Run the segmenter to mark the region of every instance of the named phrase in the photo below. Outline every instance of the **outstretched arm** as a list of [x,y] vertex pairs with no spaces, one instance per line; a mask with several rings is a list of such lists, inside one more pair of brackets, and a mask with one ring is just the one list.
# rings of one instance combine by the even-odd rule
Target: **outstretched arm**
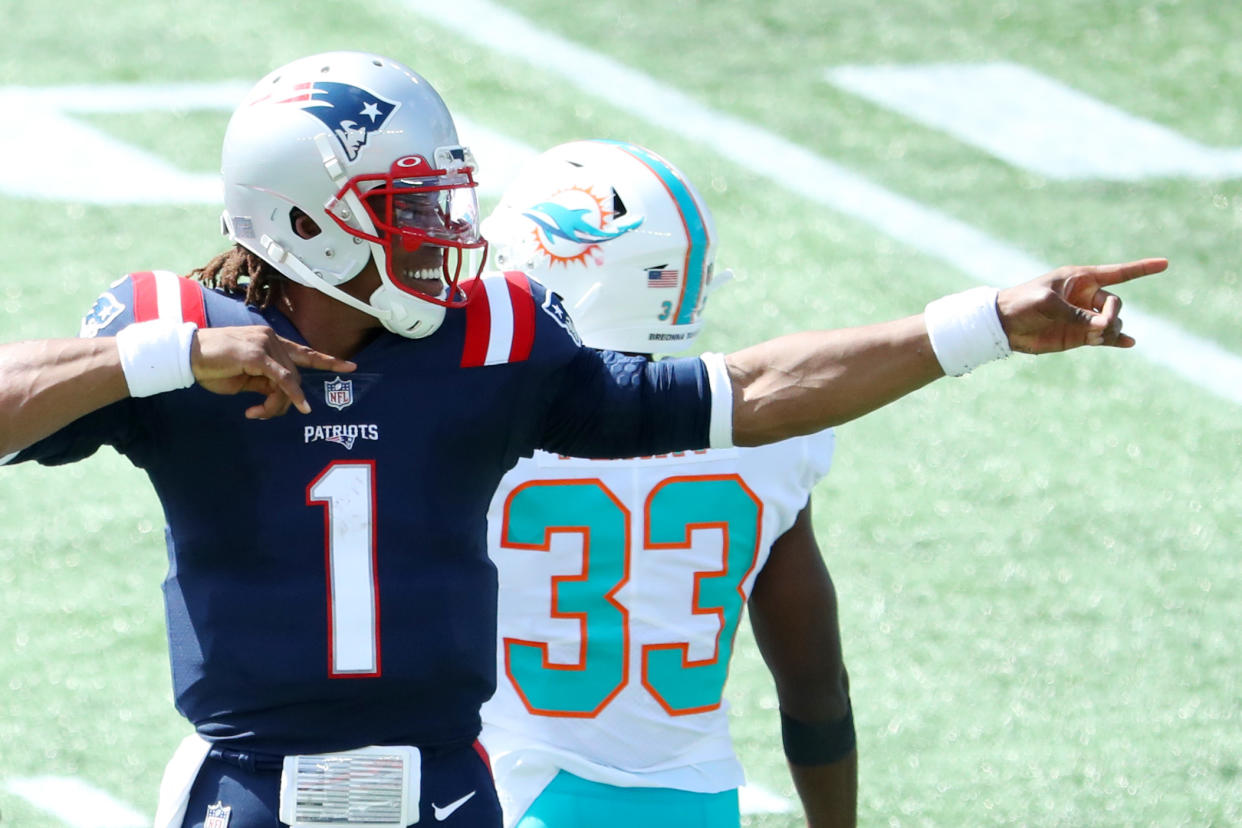
[[[91,412],[131,395],[115,337],[39,340],[0,345],[0,458],[20,450]],[[245,390],[262,394],[265,400],[246,409],[246,417],[267,418],[284,413],[292,405],[305,413],[310,408],[300,386],[299,367],[333,371],[353,371],[354,363],[333,358],[280,337],[265,326],[226,328],[207,328],[196,331],[189,352],[189,368],[195,381],[216,393],[234,394]]]
[[852,828],[856,825],[857,763],[847,677],[840,642],[835,591],[814,536],[808,503],[792,527],[773,544],[769,560],[759,574],[749,602],[751,622],[759,648],[775,680],[782,721],[783,740],[792,777],[810,828]]
[[[726,362],[733,388],[733,442],[738,445],[757,445],[815,431],[854,419],[910,393],[946,374],[945,363],[953,364],[963,349],[969,350],[974,329],[955,330],[942,311],[930,328],[943,334],[934,346],[926,314],[863,327],[795,334],[779,338],[727,355]],[[1121,300],[1105,288],[1166,269],[1165,259],[1148,259],[1117,265],[1064,267],[998,293],[994,308],[1009,349],[1037,355],[1086,346],[1132,347],[1134,339],[1121,332]]]

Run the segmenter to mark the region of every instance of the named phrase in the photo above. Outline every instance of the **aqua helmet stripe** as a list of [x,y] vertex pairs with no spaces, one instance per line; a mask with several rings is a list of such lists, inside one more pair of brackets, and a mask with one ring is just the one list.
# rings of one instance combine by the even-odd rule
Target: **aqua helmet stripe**
[[697,203],[679,174],[672,169],[663,159],[641,147],[621,141],[603,140],[599,142],[616,146],[634,157],[646,166],[657,176],[676,204],[689,241],[684,270],[683,286],[673,321],[675,325],[691,324],[694,320],[694,313],[699,304],[705,281],[705,259],[710,241],[708,237],[706,224]]

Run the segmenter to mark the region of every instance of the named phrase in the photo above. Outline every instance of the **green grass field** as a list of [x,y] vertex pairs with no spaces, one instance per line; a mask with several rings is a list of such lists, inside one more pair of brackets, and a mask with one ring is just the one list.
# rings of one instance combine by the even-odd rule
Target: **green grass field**
[[[816,527],[839,593],[860,749],[860,814],[862,825],[1219,826],[1242,824],[1242,676],[1235,639],[1241,626],[1242,444],[1237,391],[1228,399],[1162,366],[1137,326],[1138,349],[1013,359],[931,388],[839,430],[837,465],[815,494]],[[1038,174],[825,80],[831,66],[1015,63],[1208,149],[1242,148],[1242,7],[1217,0],[1047,0],[1043,2],[642,0],[591,7],[538,0],[503,0],[535,28],[680,92],[721,118],[730,115],[1038,262],[1054,265],[1168,255],[1170,272],[1121,289],[1128,307],[1240,355],[1242,181],[1237,171],[1116,180]],[[12,87],[253,81],[276,65],[310,52],[347,47],[393,54],[425,75],[469,124],[535,149],[578,137],[618,137],[650,145],[685,170],[712,203],[722,240],[719,262],[740,277],[713,298],[703,348],[725,351],[794,329],[866,323],[917,311],[931,298],[975,283],[958,259],[894,237],[852,202],[832,207],[796,188],[805,171],[779,155],[741,158],[676,118],[643,117],[623,78],[591,62],[567,76],[549,53],[530,61],[474,39],[449,21],[487,10],[415,0],[227,5],[119,2],[90,11],[74,1],[0,5],[6,47],[0,55],[0,246],[0,341],[73,332],[96,295],[120,274],[145,268],[192,269],[220,249],[216,205],[204,203],[93,203],[59,195],[33,197],[6,190],[9,171],[31,166],[60,127],[51,93],[36,108],[15,107],[2,95]],[[150,816],[163,764],[188,728],[172,709],[159,589],[165,566],[160,508],[141,474],[108,450],[75,467],[0,469],[0,826],[66,826],[12,791],[7,781],[40,776],[78,777]],[[227,113],[194,109],[72,113],[73,121],[193,174],[213,171]],[[779,744],[774,690],[745,631],[730,678],[735,737],[752,783],[792,798]],[[748,825],[797,826],[798,814],[755,814]],[[1076,129],[1071,120],[1047,125],[1051,135]],[[996,284],[1037,274],[996,272]],[[1185,359],[1215,364],[1201,348]]]

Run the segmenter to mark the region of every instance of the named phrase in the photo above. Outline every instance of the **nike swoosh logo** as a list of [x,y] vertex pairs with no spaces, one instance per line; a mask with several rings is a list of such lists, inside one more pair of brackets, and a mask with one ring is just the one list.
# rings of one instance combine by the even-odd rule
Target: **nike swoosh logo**
[[471,792],[451,803],[443,807],[433,804],[434,817],[436,821],[444,821],[474,796],[476,791]]

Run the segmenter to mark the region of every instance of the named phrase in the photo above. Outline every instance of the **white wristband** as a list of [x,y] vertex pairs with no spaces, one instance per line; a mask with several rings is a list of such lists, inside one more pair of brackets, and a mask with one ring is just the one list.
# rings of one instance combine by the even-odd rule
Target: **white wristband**
[[711,400],[711,411],[709,423],[709,448],[730,448],[734,445],[732,439],[733,429],[732,418],[733,400],[732,385],[725,359],[721,353],[706,352],[700,358],[707,370]]
[[131,396],[144,397],[188,387],[195,382],[189,358],[197,325],[192,322],[176,322],[157,319],[129,325],[117,334],[116,341],[123,371]]
[[983,363],[1009,356],[1011,352],[1007,337],[1001,324],[997,307],[998,289],[989,287],[979,287],[935,300],[927,305],[924,312],[924,320],[933,350],[946,374],[952,376],[962,376]]

